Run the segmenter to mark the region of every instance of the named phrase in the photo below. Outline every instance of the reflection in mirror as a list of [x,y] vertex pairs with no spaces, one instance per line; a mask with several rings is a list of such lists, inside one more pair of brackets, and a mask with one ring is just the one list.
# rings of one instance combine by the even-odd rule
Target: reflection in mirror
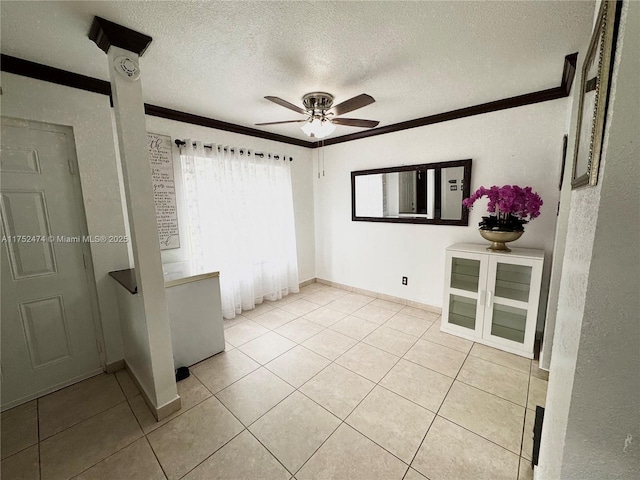
[[470,194],[469,189],[471,166],[471,159],[453,162],[397,167],[364,171],[352,172],[352,219],[364,221],[381,221],[407,223],[427,223],[461,225],[468,225],[468,212],[462,205],[462,199]]
[[464,197],[462,194],[464,186],[464,167],[450,167],[441,169],[441,213],[440,218],[444,220],[461,220],[463,212],[462,201]]

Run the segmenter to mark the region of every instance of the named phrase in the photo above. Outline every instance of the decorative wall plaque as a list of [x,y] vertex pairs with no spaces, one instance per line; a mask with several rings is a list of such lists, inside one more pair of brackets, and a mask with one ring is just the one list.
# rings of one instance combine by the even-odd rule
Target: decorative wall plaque
[[151,166],[157,224],[161,250],[175,249],[180,247],[180,243],[177,210],[171,141],[169,136],[147,133],[149,154]]

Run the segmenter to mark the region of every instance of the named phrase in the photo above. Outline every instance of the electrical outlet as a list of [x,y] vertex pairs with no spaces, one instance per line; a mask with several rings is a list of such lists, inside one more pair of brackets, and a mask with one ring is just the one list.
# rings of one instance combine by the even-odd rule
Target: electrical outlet
[[402,278],[402,285],[408,285],[408,277],[404,276]]

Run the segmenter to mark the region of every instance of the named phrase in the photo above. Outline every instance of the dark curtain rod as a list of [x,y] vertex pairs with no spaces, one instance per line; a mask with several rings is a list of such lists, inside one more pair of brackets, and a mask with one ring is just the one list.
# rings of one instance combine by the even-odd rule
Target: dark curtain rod
[[[187,144],[185,141],[179,139],[175,139],[174,142],[179,148]],[[253,152],[254,156],[261,157],[261,158],[265,157],[265,154],[260,152]],[[275,155],[267,154],[268,158],[273,158],[279,160],[281,156]],[[235,149],[231,148],[231,150],[224,146],[223,150],[232,152],[230,153],[235,153]],[[203,147],[205,148],[212,149],[213,145],[204,144]],[[245,150],[240,148],[239,153],[240,155],[244,155]],[[251,152],[248,148],[246,151],[247,155],[250,155]],[[285,160],[288,158],[286,156],[282,156],[283,160]],[[289,157],[289,161],[293,161],[293,157]],[[221,149],[221,145],[216,148],[220,151]],[[193,142],[193,146],[196,147],[196,142]]]

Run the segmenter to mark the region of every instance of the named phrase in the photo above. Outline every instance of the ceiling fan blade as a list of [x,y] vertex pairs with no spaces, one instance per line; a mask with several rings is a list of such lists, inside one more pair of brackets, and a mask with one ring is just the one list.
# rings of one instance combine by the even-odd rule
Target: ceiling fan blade
[[369,95],[365,94],[362,94],[357,96],[343,102],[331,108],[329,111],[333,113],[337,116],[366,106],[375,102],[375,99]]
[[298,120],[284,121],[270,122],[254,124],[257,126],[270,125],[284,124],[291,123],[302,123],[307,121],[306,119],[304,120]]
[[307,111],[297,106],[278,97],[272,96],[265,96],[264,98],[273,102],[279,105],[299,113],[307,115]]
[[370,128],[376,127],[379,123],[379,121],[367,120],[362,119],[344,118],[332,118],[331,121],[332,123],[340,125]]

